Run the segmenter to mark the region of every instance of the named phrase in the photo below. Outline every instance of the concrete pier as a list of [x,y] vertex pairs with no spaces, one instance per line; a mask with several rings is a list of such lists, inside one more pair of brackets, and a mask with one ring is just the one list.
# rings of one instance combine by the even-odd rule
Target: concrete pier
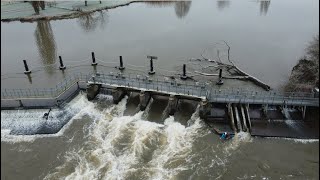
[[140,100],[140,110],[143,111],[145,110],[151,98],[151,96],[150,92],[141,91],[139,96]]
[[240,105],[241,115],[241,121],[244,133],[245,132],[249,131],[248,130],[248,126],[247,125],[245,112],[243,107],[244,106],[240,104],[239,107]]
[[126,93],[125,89],[121,88],[117,88],[112,90],[113,101],[116,105],[117,104],[124,98],[127,93]]
[[251,132],[251,128],[252,128],[250,117],[249,110],[249,104],[246,104],[245,107],[245,118],[246,118],[249,131],[250,132]]
[[236,105],[234,104],[233,103],[232,107],[234,114],[235,123],[237,131],[238,132],[242,131],[242,127],[240,118],[238,110]]
[[99,84],[91,84],[87,86],[87,96],[88,100],[93,100],[99,92],[101,87],[101,85]]
[[174,115],[174,114],[177,110],[178,100],[174,95],[170,95],[168,103],[168,111],[169,115]]
[[207,99],[202,99],[200,103],[199,115],[200,117],[201,118],[205,120],[207,119],[207,115],[211,112],[210,111],[211,106]]
[[235,125],[234,116],[233,112],[232,105],[230,102],[227,106],[228,108],[228,113],[230,121],[231,128],[232,128],[235,133],[236,131],[237,130]]

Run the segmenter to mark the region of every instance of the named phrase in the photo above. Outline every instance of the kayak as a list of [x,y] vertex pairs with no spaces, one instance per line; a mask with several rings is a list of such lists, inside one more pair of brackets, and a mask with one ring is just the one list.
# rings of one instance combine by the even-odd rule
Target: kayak
[[226,140],[230,139],[234,137],[234,135],[223,133],[222,133],[220,137],[220,139],[225,140]]

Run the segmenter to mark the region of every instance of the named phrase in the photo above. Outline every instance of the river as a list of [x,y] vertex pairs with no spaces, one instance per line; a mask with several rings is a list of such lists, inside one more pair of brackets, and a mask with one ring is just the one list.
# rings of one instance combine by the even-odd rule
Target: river
[[[145,112],[136,111],[137,102],[127,97],[117,105],[113,105],[110,96],[99,95],[97,100],[91,102],[87,101],[85,94],[80,94],[66,106],[64,116],[55,110],[46,122],[41,117],[45,110],[23,111],[1,111],[1,179],[182,179],[319,179],[319,141],[276,138],[255,138],[244,132],[239,133],[230,141],[222,142],[217,135],[212,134],[198,116],[196,106],[185,106],[172,117],[162,117],[162,110],[166,107],[161,99],[154,99]],[[250,1],[220,1],[201,0],[189,2],[163,3],[133,3],[127,6],[99,12],[89,16],[73,19],[27,23],[16,22],[2,23],[1,37],[1,88],[15,88],[53,86],[62,80],[65,75],[77,72],[93,72],[90,59],[91,51],[95,52],[97,60],[117,62],[120,55],[124,57],[125,63],[143,67],[148,61],[146,55],[159,56],[154,65],[173,72],[187,59],[200,57],[204,50],[206,56],[214,59],[216,50],[212,45],[224,39],[231,47],[231,58],[241,68],[277,89],[287,81],[291,69],[302,55],[307,44],[319,31],[319,2],[315,0]],[[66,116],[73,118],[57,133],[49,135],[10,135],[8,127],[26,133],[48,125],[55,125]],[[30,68],[35,70],[32,74],[32,84],[23,73],[22,59],[27,59]],[[58,68],[58,55],[63,57],[67,69],[63,74]],[[97,66],[98,70],[103,70],[104,66]]]

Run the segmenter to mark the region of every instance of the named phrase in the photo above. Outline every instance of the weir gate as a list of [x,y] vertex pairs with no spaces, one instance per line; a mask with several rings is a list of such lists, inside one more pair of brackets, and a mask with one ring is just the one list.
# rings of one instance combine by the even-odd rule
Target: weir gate
[[168,78],[133,74],[128,75],[108,73],[108,74],[94,73],[96,74],[77,74],[68,78],[63,82],[59,83],[55,88],[33,89],[6,89],[1,92],[1,109],[34,108],[50,108],[54,106],[61,106],[84,89],[87,93],[88,100],[93,100],[97,94],[101,93],[112,95],[114,103],[118,103],[124,96],[134,92],[139,93],[140,103],[140,110],[145,110],[151,98],[155,96],[164,96],[168,97],[168,109],[169,115],[173,115],[177,110],[180,101],[189,100],[199,103],[199,115],[217,134],[226,131],[232,133],[243,131],[249,132],[254,136],[268,136],[306,138],[319,138],[318,124],[319,116],[319,96],[317,92],[303,93],[296,92],[286,93],[271,91],[247,91],[239,89],[223,89],[205,82],[186,81]]

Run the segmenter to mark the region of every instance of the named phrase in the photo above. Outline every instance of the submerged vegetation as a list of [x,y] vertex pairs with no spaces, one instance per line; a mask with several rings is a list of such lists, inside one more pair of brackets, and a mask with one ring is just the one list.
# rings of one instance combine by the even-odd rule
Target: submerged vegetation
[[317,35],[310,43],[306,49],[305,56],[300,59],[297,64],[293,67],[289,81],[286,85],[284,89],[286,91],[300,91],[309,92],[315,87],[319,88],[319,35]]

